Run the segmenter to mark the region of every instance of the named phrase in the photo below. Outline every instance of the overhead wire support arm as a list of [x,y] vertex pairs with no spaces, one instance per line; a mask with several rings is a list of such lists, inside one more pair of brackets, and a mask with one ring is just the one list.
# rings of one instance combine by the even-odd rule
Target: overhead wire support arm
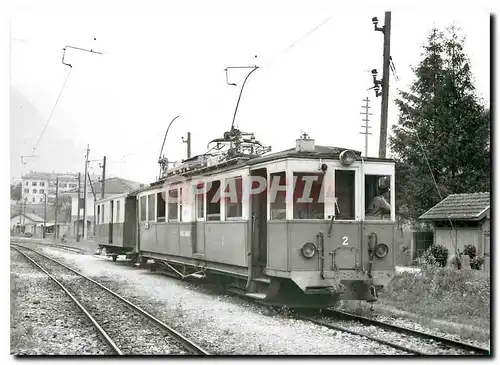
[[91,48],[90,50],[77,47],[71,46],[65,46],[63,49],[62,63],[65,65],[70,67],[71,69],[72,67],[72,65],[68,63],[65,63],[64,60],[66,52],[66,49],[69,48],[82,51],[98,54],[102,55],[103,53],[95,51],[94,52]]

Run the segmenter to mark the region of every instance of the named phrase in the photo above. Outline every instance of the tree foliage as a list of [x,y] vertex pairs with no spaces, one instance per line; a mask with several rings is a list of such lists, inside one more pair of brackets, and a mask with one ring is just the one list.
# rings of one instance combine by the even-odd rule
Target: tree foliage
[[458,30],[454,27],[450,27],[444,32],[434,29],[430,32],[427,42],[423,47],[423,57],[418,66],[414,68],[415,79],[408,92],[400,91],[396,103],[399,109],[399,123],[392,128],[394,136],[389,139],[390,147],[395,155],[398,180],[396,195],[399,206],[404,206],[408,217],[416,218],[449,194],[458,193],[489,191],[490,171],[490,113],[476,95],[468,59],[463,50],[464,38],[459,39]]
[[11,193],[10,195],[11,199],[15,200],[16,201],[20,201],[22,198],[22,187],[21,183],[16,184],[18,185],[11,185]]

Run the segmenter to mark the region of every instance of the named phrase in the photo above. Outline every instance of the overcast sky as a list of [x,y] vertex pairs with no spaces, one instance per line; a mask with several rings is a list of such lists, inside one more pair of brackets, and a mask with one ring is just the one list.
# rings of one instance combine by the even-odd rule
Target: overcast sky
[[[186,157],[186,146],[180,140],[190,130],[192,137],[192,154],[204,153],[208,142],[229,130],[244,73],[231,72],[228,77],[239,86],[227,86],[224,69],[228,66],[257,65],[261,67],[250,76],[244,91],[235,122],[242,131],[255,132],[256,138],[276,151],[293,147],[302,129],[320,144],[364,150],[364,136],[360,134],[362,122],[362,98],[370,98],[373,113],[370,124],[374,133],[369,139],[369,155],[377,156],[380,115],[380,98],[375,98],[370,72],[372,68],[382,69],[383,34],[374,31],[371,17],[377,16],[383,26],[385,8],[359,7],[365,11],[328,6],[316,7],[283,6],[221,5],[214,3],[212,7],[191,8],[187,6],[135,7],[91,7],[84,14],[79,7],[71,12],[35,11],[14,14],[11,23],[11,85],[27,97],[44,118],[48,117],[69,70],[61,61],[63,47],[67,45],[100,51],[105,55],[68,50],[65,58],[73,67],[59,103],[47,128],[71,139],[83,157],[71,169],[76,172],[83,166],[86,144],[90,145],[90,159],[99,159],[106,154],[108,161],[107,174],[145,182],[152,182],[159,171],[157,160],[167,125],[175,116],[179,115],[168,136],[164,152],[172,161]],[[470,58],[472,71],[479,96],[490,104],[490,13],[477,9],[445,10],[421,12],[410,9],[392,10],[391,53],[400,81],[391,78],[391,97],[400,89],[407,90],[413,76],[411,67],[418,64],[426,37],[433,26],[443,28],[454,23],[466,37],[465,51]],[[397,110],[390,104],[389,124],[397,122]],[[35,158],[27,164],[26,170],[38,170]],[[13,136],[11,142],[22,140],[24,136]],[[26,144],[32,146],[37,142],[35,137]],[[98,166],[93,164],[94,170],[99,173]]]

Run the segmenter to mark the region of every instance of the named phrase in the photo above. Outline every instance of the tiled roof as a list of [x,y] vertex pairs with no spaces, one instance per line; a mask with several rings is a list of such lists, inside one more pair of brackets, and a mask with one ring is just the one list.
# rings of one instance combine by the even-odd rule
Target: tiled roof
[[[134,190],[140,187],[141,183],[136,182],[117,177],[113,177],[115,178],[106,179],[105,184],[105,195],[112,194],[119,194],[124,193],[128,191]],[[102,190],[102,183],[97,181],[93,181],[93,187],[96,195],[101,194]],[[88,187],[87,192],[88,194],[92,194],[92,189]],[[78,188],[70,191],[71,192],[78,192]],[[83,190],[83,183],[82,185],[82,192]]]
[[457,194],[450,195],[419,217],[420,219],[433,220],[446,220],[450,219],[455,220],[479,220],[483,218],[490,206],[490,192],[483,192],[481,193]]

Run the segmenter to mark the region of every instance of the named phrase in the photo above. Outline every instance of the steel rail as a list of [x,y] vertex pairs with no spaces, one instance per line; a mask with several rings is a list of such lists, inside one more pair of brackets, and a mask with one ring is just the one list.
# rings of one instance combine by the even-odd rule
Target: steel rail
[[355,320],[364,324],[373,325],[385,329],[409,335],[439,342],[447,346],[468,351],[476,352],[485,355],[489,355],[490,353],[489,349],[479,347],[466,343],[446,338],[423,332],[379,321],[365,317],[356,315],[341,311],[331,310],[326,310],[322,313],[327,316],[347,319],[350,320]]
[[123,355],[122,351],[118,347],[105,331],[97,322],[93,317],[77,299],[69,292],[67,288],[41,266],[38,263],[16,247],[11,247],[16,251],[28,260],[42,271],[60,287],[73,301],[82,311],[92,323],[106,341],[113,349],[114,352],[119,355]]
[[408,347],[400,345],[378,338],[374,337],[370,335],[348,329],[344,327],[335,325],[302,315],[294,315],[299,319],[300,319],[314,323],[318,325],[348,333],[358,336],[363,337],[368,339],[388,346],[397,349],[416,355],[431,355]]
[[172,328],[155,317],[148,313],[138,306],[134,304],[100,283],[71,268],[64,264],[39,252],[28,247],[16,244],[11,244],[27,249],[63,267],[95,284],[122,301],[152,321],[161,328],[166,331],[175,339],[180,342],[183,346],[194,354],[205,355],[210,355],[210,353],[197,345]]

